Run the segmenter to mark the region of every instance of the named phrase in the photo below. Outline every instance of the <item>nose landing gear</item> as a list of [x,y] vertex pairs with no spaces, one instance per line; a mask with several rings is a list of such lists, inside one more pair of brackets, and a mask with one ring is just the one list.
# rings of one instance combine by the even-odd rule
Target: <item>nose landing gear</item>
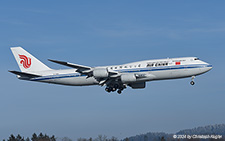
[[196,83],[193,81],[191,81],[190,84],[193,85]]
[[195,76],[192,76],[190,84],[193,85],[195,84],[194,80]]

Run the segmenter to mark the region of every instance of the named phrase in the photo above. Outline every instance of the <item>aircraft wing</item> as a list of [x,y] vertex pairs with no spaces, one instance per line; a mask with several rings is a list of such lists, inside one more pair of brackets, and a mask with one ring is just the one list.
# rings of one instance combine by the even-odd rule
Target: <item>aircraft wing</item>
[[59,61],[50,59],[48,59],[49,61],[59,64],[63,65],[77,69],[76,71],[82,73],[85,71],[91,70],[91,67],[80,65],[67,62],[63,61]]
[[[93,71],[97,68],[94,68],[87,66],[75,64],[63,61],[59,61],[50,59],[48,59],[49,61],[59,64],[63,65],[77,69],[76,72],[86,75],[87,75],[87,79],[88,78],[93,76]],[[116,78],[121,75],[117,72],[112,70],[107,70],[109,74],[109,77],[112,78]],[[103,83],[102,81],[102,84],[106,82],[105,80]]]

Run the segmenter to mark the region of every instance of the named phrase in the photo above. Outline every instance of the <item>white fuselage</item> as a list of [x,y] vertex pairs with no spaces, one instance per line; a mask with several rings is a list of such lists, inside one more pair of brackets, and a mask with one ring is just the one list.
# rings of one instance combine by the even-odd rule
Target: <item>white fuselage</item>
[[[95,67],[98,68],[106,68],[109,70],[113,71],[118,72],[121,74],[128,74],[132,73],[136,75],[143,76],[141,75],[145,76],[143,77],[138,78],[136,82],[141,82],[158,80],[173,79],[189,77],[199,75],[204,73],[212,69],[212,65],[202,61],[195,57],[186,57],[182,58],[171,58],[155,60],[148,60],[144,61],[136,62],[120,65],[111,66]],[[76,72],[76,69],[68,69],[64,70],[52,70],[37,72],[31,72],[34,74],[43,75],[40,77],[32,78],[31,81],[36,81],[50,83],[66,85],[78,86],[93,85],[97,85],[100,83],[93,77],[88,77],[88,79],[86,75],[80,75],[82,74]]]

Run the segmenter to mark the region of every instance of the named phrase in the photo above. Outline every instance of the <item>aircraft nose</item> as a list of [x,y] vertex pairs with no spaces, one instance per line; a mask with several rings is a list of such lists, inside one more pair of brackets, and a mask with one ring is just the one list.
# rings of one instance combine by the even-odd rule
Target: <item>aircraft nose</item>
[[210,64],[208,64],[206,65],[207,71],[210,71],[212,69],[212,65]]
[[211,70],[213,68],[212,65],[209,65],[209,70]]
[[212,69],[212,65],[211,64],[207,64],[206,62],[206,64],[201,67],[203,68],[200,68],[201,73],[205,73],[211,70]]

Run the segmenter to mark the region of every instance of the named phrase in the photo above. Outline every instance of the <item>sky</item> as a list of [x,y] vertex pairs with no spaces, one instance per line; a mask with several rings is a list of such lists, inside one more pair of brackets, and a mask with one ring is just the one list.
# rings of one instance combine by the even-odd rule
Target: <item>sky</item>
[[[82,1],[43,1],[25,1],[2,1],[0,5],[0,58],[1,62],[0,73],[0,140],[6,139],[12,134],[30,137],[34,133],[44,133],[58,137],[68,137],[75,140],[80,137],[96,137],[100,134],[110,137],[114,136],[120,139],[139,134],[150,132],[161,132],[174,133],[180,130],[200,126],[225,123],[224,101],[225,97],[225,89],[224,85],[225,73],[224,57],[225,47],[225,1],[194,0],[186,1],[175,0],[171,1],[138,1],[132,0],[114,1],[92,0]],[[48,84],[18,80],[14,75],[9,73],[8,70],[19,70],[15,60],[9,48],[15,46],[21,46],[50,67],[54,69],[66,69],[67,67],[51,63],[46,59],[54,59],[67,61],[88,66],[115,65],[135,61],[173,57],[188,57],[195,56],[213,65],[213,69],[207,73],[196,77],[194,86],[189,85],[191,78],[148,82],[146,89],[134,90],[130,88],[123,91],[122,96],[115,93],[108,94],[99,86],[76,87]]]

